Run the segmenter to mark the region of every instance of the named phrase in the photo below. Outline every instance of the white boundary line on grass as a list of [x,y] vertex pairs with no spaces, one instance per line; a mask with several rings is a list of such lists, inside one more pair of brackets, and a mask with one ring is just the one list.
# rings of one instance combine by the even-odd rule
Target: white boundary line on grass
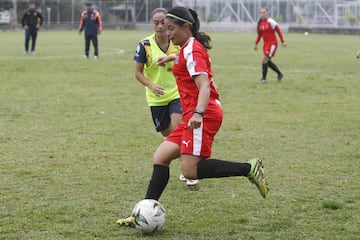
[[[83,55],[78,55],[80,54],[74,55],[68,55],[64,56],[58,55],[60,56],[50,55],[44,55],[46,56],[39,55],[31,56],[31,53],[28,54],[30,55],[24,56],[26,55],[18,56],[0,56],[0,61],[7,60],[54,60],[69,59],[73,59],[77,58],[78,59],[82,59],[84,58]],[[114,52],[101,53],[99,57],[103,56],[120,55],[126,52],[122,49],[116,49],[116,51]]]

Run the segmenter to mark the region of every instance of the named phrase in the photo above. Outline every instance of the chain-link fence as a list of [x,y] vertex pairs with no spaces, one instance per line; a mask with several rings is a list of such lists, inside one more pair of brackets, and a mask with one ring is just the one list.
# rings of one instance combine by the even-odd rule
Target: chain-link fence
[[[171,8],[173,1],[171,0],[94,0],[89,2],[91,2],[96,10],[98,10],[101,14],[104,26],[115,27],[117,26],[125,28],[129,28],[133,27],[135,23],[142,22],[149,22],[152,10],[158,7]],[[44,15],[44,27],[50,28],[55,27],[75,27],[79,22],[80,14],[85,8],[85,3],[90,1],[82,0],[36,0],[37,9]],[[0,24],[4,25],[7,24],[14,26],[18,26],[21,18],[25,10],[27,9],[29,0],[0,0]]]
[[[176,5],[180,5],[193,8],[198,11],[201,20],[208,25],[222,27],[217,23],[224,23],[233,26],[253,26],[259,17],[259,8],[266,7],[270,10],[271,16],[281,23],[286,23],[290,25],[305,26],[350,27],[356,28],[360,26],[360,0],[252,0],[91,0],[94,6],[101,14],[105,28],[133,28],[137,24],[148,23],[150,18],[151,12],[158,7],[163,7],[168,9]],[[75,28],[79,21],[80,14],[85,8],[85,4],[86,0],[35,0],[38,9],[45,16],[44,28]],[[29,0],[0,0],[0,26],[9,25],[15,27],[19,27],[19,21],[28,4]]]

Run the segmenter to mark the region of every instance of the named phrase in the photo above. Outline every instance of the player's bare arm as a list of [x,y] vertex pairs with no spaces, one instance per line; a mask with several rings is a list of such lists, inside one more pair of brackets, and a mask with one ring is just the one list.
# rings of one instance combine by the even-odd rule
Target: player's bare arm
[[194,80],[199,90],[198,100],[196,108],[193,115],[189,121],[188,126],[189,129],[195,129],[200,127],[202,123],[203,117],[203,115],[208,105],[210,97],[210,84],[208,78],[208,76],[204,74],[201,74],[194,77]]
[[144,75],[144,64],[142,63],[137,62],[135,66],[135,76],[138,81],[143,85],[147,87],[157,96],[165,95],[164,94],[164,90],[165,90],[161,85],[155,84],[148,80]]
[[166,55],[168,56],[163,56],[158,58],[157,63],[157,65],[164,67],[167,62],[175,61],[176,57],[176,55]]

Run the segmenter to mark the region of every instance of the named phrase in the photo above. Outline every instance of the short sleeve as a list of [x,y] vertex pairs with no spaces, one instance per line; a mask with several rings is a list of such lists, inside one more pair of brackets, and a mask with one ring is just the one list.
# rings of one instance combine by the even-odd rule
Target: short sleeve
[[208,74],[207,61],[207,56],[198,48],[187,47],[184,51],[184,55],[186,62],[187,69],[191,77],[192,76],[203,74]]
[[275,30],[276,26],[277,26],[277,22],[273,19],[269,18],[268,21],[270,24],[272,29]]
[[144,63],[144,65],[147,61],[146,54],[146,52],[145,48],[142,43],[139,43],[136,50],[134,58],[134,62],[135,61],[139,63]]

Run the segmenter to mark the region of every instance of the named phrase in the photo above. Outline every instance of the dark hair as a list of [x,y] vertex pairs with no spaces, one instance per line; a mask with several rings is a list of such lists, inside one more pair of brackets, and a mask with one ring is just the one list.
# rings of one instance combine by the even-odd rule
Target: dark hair
[[260,24],[262,20],[262,18],[260,17],[257,24],[257,31],[259,34],[260,30],[259,27],[260,29]]
[[156,13],[162,12],[161,13],[167,14],[168,13],[167,9],[163,8],[156,8],[152,11],[151,15],[151,19]]
[[[171,16],[167,16],[167,18],[170,18],[174,20],[177,25],[181,26],[186,23],[191,23],[191,29],[193,37],[199,41],[205,49],[211,49],[211,47],[210,43],[211,39],[210,36],[203,32],[199,32],[200,26],[200,21],[199,21],[197,12],[191,9],[188,9],[184,7],[177,6],[169,10],[168,13],[177,17],[179,18],[175,18]],[[180,20],[183,19],[184,21]]]

